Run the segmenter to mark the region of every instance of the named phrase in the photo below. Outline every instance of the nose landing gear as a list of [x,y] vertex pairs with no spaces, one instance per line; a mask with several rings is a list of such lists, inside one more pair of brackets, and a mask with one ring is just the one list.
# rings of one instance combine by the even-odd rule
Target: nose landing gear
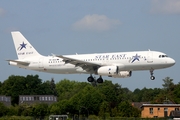
[[151,76],[150,79],[153,80],[156,78],[153,76]]
[[153,76],[153,70],[150,70],[150,76],[151,74],[150,79],[153,80],[156,78]]

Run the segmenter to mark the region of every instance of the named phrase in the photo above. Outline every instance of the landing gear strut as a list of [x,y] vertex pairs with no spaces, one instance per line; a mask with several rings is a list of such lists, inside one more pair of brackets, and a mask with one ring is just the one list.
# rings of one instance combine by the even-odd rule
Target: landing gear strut
[[156,78],[153,76],[153,70],[150,70],[150,76],[151,74],[150,79],[153,80]]

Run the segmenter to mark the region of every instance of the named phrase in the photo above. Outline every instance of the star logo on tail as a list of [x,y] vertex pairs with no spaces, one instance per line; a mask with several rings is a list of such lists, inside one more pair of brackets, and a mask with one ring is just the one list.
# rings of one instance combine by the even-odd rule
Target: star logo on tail
[[26,45],[28,45],[23,42],[22,45],[21,43],[18,49],[21,50],[24,48],[26,49]]
[[132,62],[130,63],[132,63],[137,60],[139,61],[140,56],[137,54],[136,55],[132,57]]

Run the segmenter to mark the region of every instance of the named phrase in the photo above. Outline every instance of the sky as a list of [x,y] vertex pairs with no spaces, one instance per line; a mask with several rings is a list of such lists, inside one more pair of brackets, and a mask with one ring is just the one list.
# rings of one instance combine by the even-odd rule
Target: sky
[[132,91],[137,88],[141,89],[145,87],[148,88],[162,88],[163,80],[166,77],[171,77],[176,85],[179,81],[179,67],[180,56],[179,52],[180,26],[180,0],[122,0],[115,0],[111,1],[105,0],[93,0],[89,1],[81,0],[71,0],[67,1],[63,0],[27,0],[5,1],[0,1],[0,81],[4,81],[11,75],[18,75],[25,76],[30,74],[34,75],[38,74],[40,78],[44,81],[54,78],[56,83],[65,78],[71,80],[82,82],[87,82],[88,74],[77,74],[69,75],[45,73],[22,69],[8,65],[7,59],[17,59],[16,53],[10,32],[13,31],[20,31],[41,55],[51,55],[51,53],[61,55],[91,53],[116,52],[152,50],[164,52],[169,56],[176,60],[176,64],[172,67],[154,71],[154,75],[156,78],[154,81],[150,80],[150,71],[136,71],[132,73],[132,77],[128,78],[118,78],[102,77],[105,79],[119,84],[123,87],[127,87]]

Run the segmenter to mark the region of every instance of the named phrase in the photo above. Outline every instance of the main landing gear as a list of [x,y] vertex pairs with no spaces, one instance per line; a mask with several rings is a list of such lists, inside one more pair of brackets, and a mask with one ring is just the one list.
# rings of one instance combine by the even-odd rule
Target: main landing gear
[[87,79],[88,82],[92,82],[103,83],[103,80],[101,76],[96,80],[91,74]]
[[101,76],[97,79],[98,84],[99,83],[103,83],[103,80]]
[[153,70],[150,70],[150,76],[151,74],[150,79],[153,80],[156,78],[153,76]]

